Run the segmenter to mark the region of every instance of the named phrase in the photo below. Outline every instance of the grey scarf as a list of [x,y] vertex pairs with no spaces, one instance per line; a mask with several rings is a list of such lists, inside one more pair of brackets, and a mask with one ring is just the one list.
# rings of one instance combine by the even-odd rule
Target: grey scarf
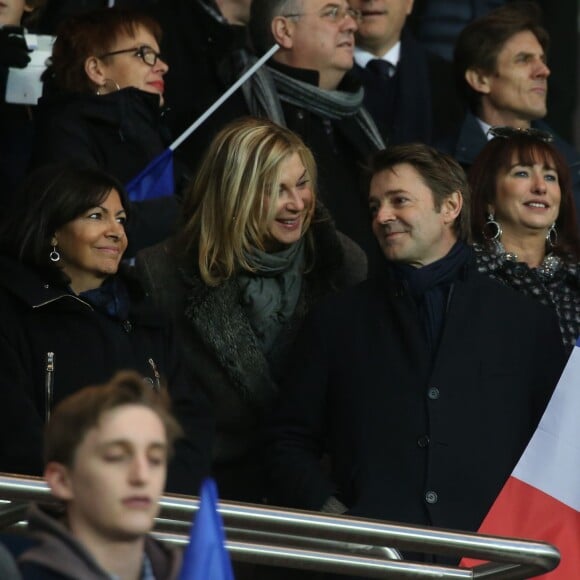
[[238,282],[241,292],[241,303],[248,317],[262,351],[266,354],[269,353],[281,329],[293,316],[300,294],[305,260],[304,243],[304,238],[282,251],[275,253],[267,253],[255,250],[247,258],[250,264],[256,268],[256,273],[244,272],[239,275]]
[[[266,116],[277,124],[286,125],[280,101],[286,102],[296,106],[302,107],[311,112],[326,119],[337,120],[351,117],[355,119],[362,131],[373,145],[379,150],[385,148],[385,144],[374,122],[363,106],[364,90],[361,86],[357,92],[321,89],[313,85],[293,78],[271,67],[266,66],[258,70],[250,81],[244,84],[243,89],[246,100],[249,105],[251,113],[256,116]],[[248,66],[252,65],[255,59]]]

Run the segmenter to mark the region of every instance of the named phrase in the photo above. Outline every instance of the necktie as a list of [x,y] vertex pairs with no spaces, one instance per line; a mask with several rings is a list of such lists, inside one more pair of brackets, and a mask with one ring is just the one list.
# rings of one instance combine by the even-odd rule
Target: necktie
[[391,63],[385,60],[381,59],[372,59],[367,63],[366,68],[373,73],[381,77],[386,78],[391,78],[395,73],[395,66]]

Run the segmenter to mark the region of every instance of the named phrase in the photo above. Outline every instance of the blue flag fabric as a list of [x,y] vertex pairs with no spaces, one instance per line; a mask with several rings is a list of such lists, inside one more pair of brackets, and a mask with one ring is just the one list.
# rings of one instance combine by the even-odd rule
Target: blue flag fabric
[[217,488],[215,482],[211,479],[206,479],[202,485],[200,495],[200,507],[195,518],[190,537],[190,542],[185,552],[183,563],[179,580],[234,580],[230,558],[225,546],[225,538],[222,519],[217,510]]
[[134,178],[126,185],[126,188],[130,201],[135,202],[148,200],[170,195],[174,194],[173,151],[168,148],[161,154],[154,159]]

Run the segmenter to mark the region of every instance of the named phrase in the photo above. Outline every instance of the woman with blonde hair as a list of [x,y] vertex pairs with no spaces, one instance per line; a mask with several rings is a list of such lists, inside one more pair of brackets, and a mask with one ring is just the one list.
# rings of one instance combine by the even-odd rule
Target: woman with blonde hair
[[213,457],[213,470],[223,498],[260,502],[263,497],[264,479],[261,454],[261,428],[276,395],[278,379],[283,375],[289,349],[301,321],[312,304],[327,293],[360,280],[366,276],[366,258],[358,246],[337,232],[326,211],[315,201],[316,166],[311,152],[296,134],[265,119],[243,118],[225,127],[212,142],[193,184],[185,196],[182,228],[176,238],[137,254],[137,268],[144,283],[161,307],[173,317],[181,330],[186,358],[198,380],[205,388],[214,406],[217,428]]

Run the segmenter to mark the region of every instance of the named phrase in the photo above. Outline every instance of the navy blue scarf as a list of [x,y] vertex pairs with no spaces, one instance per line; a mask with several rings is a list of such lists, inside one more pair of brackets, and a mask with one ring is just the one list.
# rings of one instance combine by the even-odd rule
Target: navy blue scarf
[[111,318],[123,321],[128,319],[130,301],[128,291],[122,280],[117,276],[111,276],[105,280],[100,287],[79,293],[79,297],[90,304],[95,310],[104,314]]
[[457,241],[446,256],[428,265],[418,268],[403,263],[392,263],[391,266],[396,278],[402,281],[417,304],[426,339],[433,357],[436,354],[444,324],[450,291],[453,284],[457,279],[463,266],[469,261],[472,253],[471,248],[461,241]]

